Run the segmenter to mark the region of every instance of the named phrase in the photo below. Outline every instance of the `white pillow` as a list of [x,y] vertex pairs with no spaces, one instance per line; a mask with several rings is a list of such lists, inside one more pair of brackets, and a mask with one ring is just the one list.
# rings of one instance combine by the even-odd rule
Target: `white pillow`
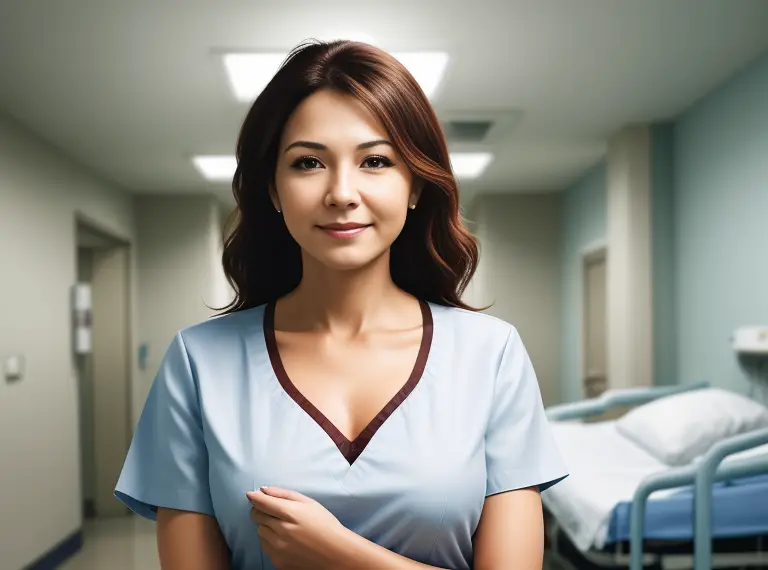
[[665,397],[645,404],[629,412],[616,422],[616,427],[619,432],[662,462],[674,466],[687,464],[710,449],[712,445],[725,438],[768,426],[768,408],[738,394],[718,388],[707,388]]

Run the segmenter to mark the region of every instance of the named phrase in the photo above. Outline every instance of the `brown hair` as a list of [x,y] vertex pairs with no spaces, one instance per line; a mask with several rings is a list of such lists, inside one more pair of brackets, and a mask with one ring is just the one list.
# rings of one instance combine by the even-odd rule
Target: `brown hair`
[[303,100],[320,89],[328,89],[354,96],[383,123],[400,155],[423,186],[418,208],[409,211],[403,230],[391,247],[390,269],[395,285],[419,298],[443,305],[471,309],[460,298],[476,269],[478,261],[478,244],[462,222],[457,183],[451,169],[447,147],[440,124],[431,105],[415,79],[397,59],[384,51],[363,43],[346,41],[324,42],[311,41],[300,45],[291,52],[274,77],[254,102],[243,123],[236,149],[237,167],[233,181],[233,191],[237,204],[232,223],[234,229],[226,239],[223,254],[224,271],[236,294],[223,313],[249,309],[275,300],[299,286],[302,271],[300,249],[270,201],[269,188],[274,179],[279,141],[288,118]]

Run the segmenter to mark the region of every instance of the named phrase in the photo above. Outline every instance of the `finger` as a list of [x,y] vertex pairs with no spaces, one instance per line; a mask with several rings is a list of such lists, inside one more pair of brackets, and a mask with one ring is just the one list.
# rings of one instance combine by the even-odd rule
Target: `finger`
[[259,525],[265,525],[270,527],[274,529],[280,520],[259,510],[255,508],[251,508],[250,517],[253,522]]
[[312,502],[312,499],[302,494],[295,491],[274,487],[260,487],[261,492],[270,496],[298,502]]
[[248,492],[247,496],[253,507],[260,511],[284,521],[295,522],[290,513],[290,502],[284,499],[273,497],[264,493],[258,492]]
[[278,535],[271,527],[264,525],[257,528],[257,534],[262,542],[270,545],[274,545],[278,539]]
[[257,530],[258,537],[262,552],[267,556],[277,570],[288,568],[283,559],[286,548],[285,543],[278,534],[268,527],[264,526],[260,526]]

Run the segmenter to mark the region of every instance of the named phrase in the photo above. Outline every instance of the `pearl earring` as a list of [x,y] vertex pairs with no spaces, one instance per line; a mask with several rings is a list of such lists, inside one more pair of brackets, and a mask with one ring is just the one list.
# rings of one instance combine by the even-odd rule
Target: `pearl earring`
[[414,210],[416,206],[416,204],[412,204],[408,207],[412,210]]

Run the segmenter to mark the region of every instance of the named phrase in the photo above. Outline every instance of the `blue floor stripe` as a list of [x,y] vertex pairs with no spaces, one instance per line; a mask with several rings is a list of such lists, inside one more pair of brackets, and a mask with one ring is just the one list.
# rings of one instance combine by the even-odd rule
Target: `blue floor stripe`
[[24,570],[55,570],[60,567],[63,563],[80,551],[83,544],[83,531],[80,529],[61,541],[50,550],[31,564],[25,567]]

